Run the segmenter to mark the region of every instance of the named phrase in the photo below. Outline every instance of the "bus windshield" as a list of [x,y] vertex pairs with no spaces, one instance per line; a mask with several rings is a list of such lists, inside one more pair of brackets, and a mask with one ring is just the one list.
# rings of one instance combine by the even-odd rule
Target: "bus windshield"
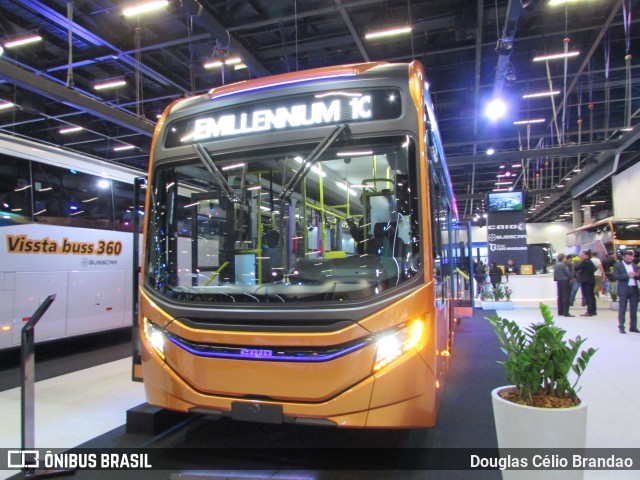
[[614,233],[614,238],[618,240],[636,240],[640,239],[640,223],[636,222],[617,222],[613,223]]
[[153,173],[146,265],[146,284],[160,295],[177,302],[191,303],[266,303],[325,302],[360,300],[402,285],[418,271],[420,242],[418,215],[415,141],[406,135],[396,135],[291,145],[221,153],[207,151],[206,145],[194,145],[194,157],[185,161],[158,164]]

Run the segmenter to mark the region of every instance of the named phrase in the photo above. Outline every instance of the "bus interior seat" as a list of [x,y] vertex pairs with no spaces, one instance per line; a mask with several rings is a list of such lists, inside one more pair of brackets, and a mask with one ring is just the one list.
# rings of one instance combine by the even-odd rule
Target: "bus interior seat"
[[[368,241],[367,248],[367,253],[372,255],[402,257],[404,250],[404,241],[398,237],[396,232],[397,222],[381,222],[374,225],[373,237]],[[393,246],[394,250],[392,255],[388,252],[385,254],[386,241],[388,246]]]
[[262,243],[263,247],[268,248],[275,248],[279,246],[280,242],[280,234],[275,230],[269,230],[263,234],[262,239]]

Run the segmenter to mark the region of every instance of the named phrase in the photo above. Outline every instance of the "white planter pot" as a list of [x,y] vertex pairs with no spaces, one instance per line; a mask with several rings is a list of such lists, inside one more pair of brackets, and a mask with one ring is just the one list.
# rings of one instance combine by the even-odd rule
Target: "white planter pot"
[[[544,449],[585,448],[586,439],[587,407],[585,401],[575,407],[554,409],[533,407],[521,405],[502,399],[497,393],[509,386],[505,386],[494,389],[491,394],[499,449],[518,448]],[[539,480],[544,479],[583,480],[583,470],[503,470],[502,475],[503,480]]]
[[481,308],[484,310],[509,310],[513,309],[513,303],[510,301],[481,301]]

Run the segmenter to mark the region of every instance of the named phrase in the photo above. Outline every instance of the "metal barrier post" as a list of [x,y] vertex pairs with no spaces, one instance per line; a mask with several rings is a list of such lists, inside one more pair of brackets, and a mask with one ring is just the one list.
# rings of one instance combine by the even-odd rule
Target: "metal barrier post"
[[34,327],[47,310],[56,297],[55,294],[47,297],[38,308],[23,327],[21,333],[21,369],[22,373],[21,386],[21,405],[22,417],[21,422],[22,444],[22,449],[26,450],[35,448],[35,405],[34,396],[35,390],[34,385],[35,381],[34,374],[35,369],[34,342]]
[[[21,333],[21,370],[22,374],[21,385],[21,430],[22,442],[21,446],[23,451],[35,451],[35,361],[34,330],[36,325],[55,299],[56,295],[52,294],[45,299],[23,327]],[[42,478],[73,474],[75,469],[39,470],[33,467],[23,467],[25,478]]]

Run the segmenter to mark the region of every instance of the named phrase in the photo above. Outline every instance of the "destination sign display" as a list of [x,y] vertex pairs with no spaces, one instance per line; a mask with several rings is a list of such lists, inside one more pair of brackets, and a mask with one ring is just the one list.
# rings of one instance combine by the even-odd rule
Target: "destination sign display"
[[300,128],[321,126],[335,124],[399,118],[403,110],[399,89],[374,89],[365,91],[359,90],[349,90],[318,92],[312,94],[244,104],[223,109],[215,110],[193,117],[176,121],[168,128],[164,146],[168,148],[242,135],[249,135]]

